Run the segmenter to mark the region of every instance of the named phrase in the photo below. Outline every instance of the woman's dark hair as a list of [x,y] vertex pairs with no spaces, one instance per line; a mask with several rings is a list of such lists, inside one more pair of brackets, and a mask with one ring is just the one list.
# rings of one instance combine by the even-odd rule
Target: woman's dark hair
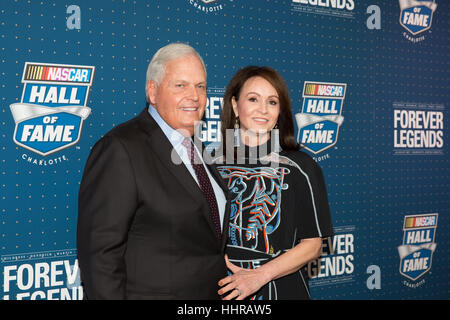
[[237,102],[242,88],[247,80],[253,77],[261,77],[268,81],[275,89],[279,95],[280,113],[277,121],[279,132],[279,144],[282,149],[286,151],[293,150],[300,150],[300,145],[295,141],[294,134],[294,126],[291,103],[288,88],[283,78],[279,75],[277,71],[269,67],[263,66],[247,66],[238,71],[231,80],[227,87],[224,97],[221,115],[222,129],[222,150],[226,150],[226,129],[233,129],[236,119],[235,115],[233,111],[232,102],[233,96]]

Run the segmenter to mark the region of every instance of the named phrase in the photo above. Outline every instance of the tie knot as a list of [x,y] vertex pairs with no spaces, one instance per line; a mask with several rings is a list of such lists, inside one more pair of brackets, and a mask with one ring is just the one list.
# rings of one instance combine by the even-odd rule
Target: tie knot
[[182,145],[186,148],[189,158],[190,163],[191,161],[191,165],[198,164],[198,159],[196,159],[195,152],[193,146],[192,140],[191,139],[186,137],[182,142]]
[[186,137],[182,142],[182,145],[188,149],[190,150],[191,146],[192,146],[192,142],[190,138]]

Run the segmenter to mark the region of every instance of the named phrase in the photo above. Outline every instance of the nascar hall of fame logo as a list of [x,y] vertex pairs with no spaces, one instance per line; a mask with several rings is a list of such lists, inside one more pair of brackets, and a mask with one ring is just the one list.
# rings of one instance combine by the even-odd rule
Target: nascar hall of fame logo
[[[398,251],[400,258],[400,274],[413,281],[416,281],[431,269],[433,252],[434,252],[436,248],[435,237],[438,219],[438,214],[413,215],[405,216],[403,229],[404,233],[403,238],[403,244],[398,247]],[[404,280],[404,284],[410,287],[414,288],[424,283],[424,280],[420,281],[421,282],[411,283]]]
[[187,0],[194,8],[205,13],[210,13],[219,11],[223,9],[223,6],[221,2],[225,1],[223,0]]
[[[89,116],[91,109],[86,105],[95,70],[94,66],[85,66],[50,64],[26,62],[22,79],[24,86],[21,102],[9,105],[15,122],[15,129],[13,139],[16,144],[41,156],[45,157],[56,152],[74,145],[79,141],[83,122]],[[21,158],[40,165],[46,164],[46,160],[37,161],[25,154]]]
[[314,154],[318,154],[331,147],[336,144],[338,136],[339,129],[344,119],[341,113],[346,90],[346,84],[336,83],[312,82],[306,81],[304,84],[303,97],[304,99],[301,113],[297,113],[295,116],[298,127],[298,132],[297,141],[306,149]]
[[427,30],[431,29],[433,14],[437,7],[437,5],[434,0],[399,0],[400,10],[400,16],[399,20],[401,26],[405,28],[409,32],[402,32],[405,38],[412,42],[419,42],[424,40],[425,36],[420,34]]

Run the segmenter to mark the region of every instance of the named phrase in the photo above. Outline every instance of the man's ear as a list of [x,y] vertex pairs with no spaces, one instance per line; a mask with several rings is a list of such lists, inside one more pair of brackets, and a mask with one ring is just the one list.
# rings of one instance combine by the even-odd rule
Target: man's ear
[[155,105],[156,103],[156,98],[158,89],[158,85],[156,81],[152,80],[147,81],[146,90],[147,97],[149,101],[152,105]]

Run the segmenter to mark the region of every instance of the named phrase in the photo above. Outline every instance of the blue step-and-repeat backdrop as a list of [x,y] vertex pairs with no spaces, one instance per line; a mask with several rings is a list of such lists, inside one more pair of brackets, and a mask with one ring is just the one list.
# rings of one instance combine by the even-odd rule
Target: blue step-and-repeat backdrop
[[145,73],[150,59],[157,49],[171,42],[185,42],[195,47],[204,58],[208,73],[208,101],[202,135],[205,144],[219,143],[221,105],[227,84],[236,71],[247,65],[268,65],[278,70],[289,86],[295,118],[296,138],[324,170],[335,233],[335,237],[323,241],[322,256],[308,264],[311,292],[313,299],[449,299],[450,222],[448,109],[450,105],[450,3],[444,0],[281,0],[117,0],[99,1],[77,0],[2,0],[0,8],[0,74],[1,127],[0,146],[0,209],[1,299],[83,299],[77,256],[76,239],[78,189],[86,160],[94,143],[113,127],[137,115],[145,106]]

